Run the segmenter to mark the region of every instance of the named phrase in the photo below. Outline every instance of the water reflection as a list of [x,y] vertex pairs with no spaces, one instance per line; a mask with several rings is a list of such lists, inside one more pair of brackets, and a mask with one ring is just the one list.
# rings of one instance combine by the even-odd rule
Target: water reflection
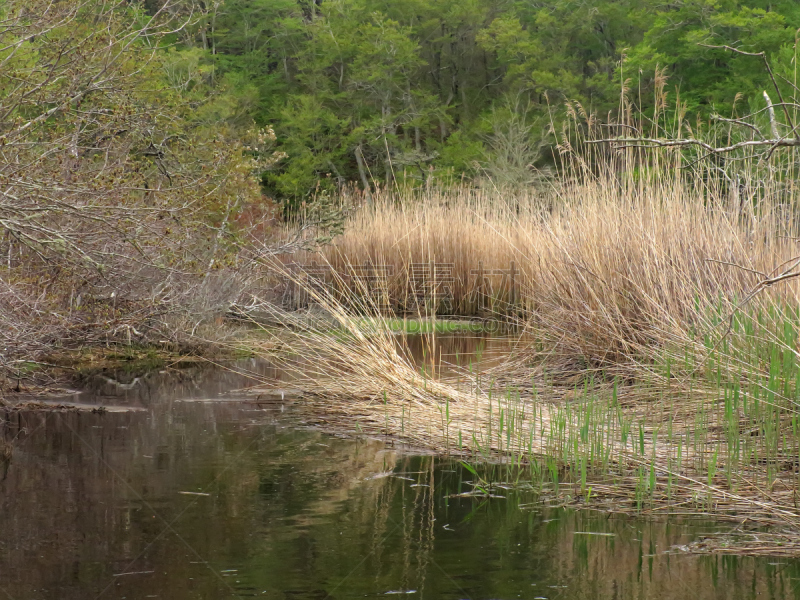
[[429,373],[445,375],[453,374],[459,370],[467,370],[486,369],[496,365],[499,361],[507,357],[510,352],[530,344],[532,340],[521,335],[494,336],[484,332],[474,332],[470,333],[455,333],[431,335],[405,335],[400,342],[406,347],[412,359]]
[[16,439],[14,456],[0,486],[0,594],[13,599],[46,598],[223,598],[324,599],[393,597],[430,598],[794,598],[800,573],[797,562],[728,557],[697,557],[663,552],[719,527],[713,524],[650,523],[604,515],[538,510],[532,498],[514,494],[490,501],[452,496],[470,489],[468,472],[442,458],[400,456],[379,441],[354,441],[299,428],[290,411],[278,403],[268,405],[210,400],[250,380],[246,372],[269,367],[243,362],[238,371],[185,370],[178,376],[157,373],[131,388],[97,386],[98,398],[143,409],[118,413],[6,413],[1,435]]

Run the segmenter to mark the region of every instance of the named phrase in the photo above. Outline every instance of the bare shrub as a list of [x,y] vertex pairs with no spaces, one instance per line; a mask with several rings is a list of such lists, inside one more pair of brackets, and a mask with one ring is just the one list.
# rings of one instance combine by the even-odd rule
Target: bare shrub
[[53,344],[55,339],[89,341],[96,335],[129,340],[130,327],[140,332],[155,331],[165,315],[197,308],[221,303],[218,297],[210,301],[212,274],[231,266],[236,243],[233,221],[240,207],[260,197],[251,155],[223,122],[214,130],[192,120],[194,106],[170,85],[159,48],[160,41],[190,24],[192,3],[165,1],[152,17],[132,5],[91,0],[77,2],[11,1],[0,10],[0,325],[6,336],[4,353],[19,355]]

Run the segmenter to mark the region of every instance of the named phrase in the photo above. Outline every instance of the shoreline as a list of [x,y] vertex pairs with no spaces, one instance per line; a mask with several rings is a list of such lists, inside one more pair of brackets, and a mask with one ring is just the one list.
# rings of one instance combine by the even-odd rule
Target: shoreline
[[[542,507],[571,509],[648,518],[710,518],[717,522],[739,523],[732,533],[700,540],[689,551],[696,553],[751,555],[800,556],[800,516],[796,522],[793,515],[769,515],[772,509],[764,504],[762,515],[736,513],[736,507],[752,507],[757,498],[733,498],[734,494],[711,490],[716,498],[710,505],[704,498],[692,502],[685,489],[680,503],[687,505],[680,510],[656,494],[637,505],[635,487],[638,474],[613,461],[607,465],[616,475],[600,477],[591,469],[581,477],[581,463],[557,465],[558,481],[553,481],[549,469],[555,464],[543,447],[520,454],[503,447],[503,443],[480,450],[473,447],[436,447],[417,430],[404,429],[409,424],[399,425],[393,417],[386,418],[386,406],[377,401],[378,410],[368,410],[369,404],[352,397],[347,414],[320,393],[304,393],[302,387],[284,387],[280,397],[276,388],[256,388],[229,398],[207,398],[203,402],[229,402],[286,408],[298,421],[291,426],[354,439],[376,439],[404,454],[419,454],[449,457],[480,469],[496,467],[512,475],[501,481],[476,481],[477,497],[491,498],[500,485],[511,485],[505,479],[536,490]],[[2,408],[7,411],[22,411],[114,413],[149,410],[141,407],[51,401],[31,400]],[[215,368],[206,358],[165,355],[161,358],[183,365]],[[129,367],[136,363],[105,360],[92,363],[95,369],[125,366]],[[655,489],[664,489],[669,474],[658,472],[655,478]],[[454,401],[449,407],[451,419],[456,419],[460,410]],[[758,529],[759,548],[753,545],[753,527]],[[556,406],[560,401],[552,398],[541,403]],[[696,489],[708,492],[711,486],[697,485]],[[574,397],[570,402],[581,402]]]

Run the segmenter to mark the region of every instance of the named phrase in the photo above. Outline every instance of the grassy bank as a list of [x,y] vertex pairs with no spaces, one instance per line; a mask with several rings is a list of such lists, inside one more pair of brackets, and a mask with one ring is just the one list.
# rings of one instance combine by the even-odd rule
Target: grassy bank
[[[714,515],[756,525],[780,525],[800,534],[798,491],[800,370],[797,365],[798,285],[793,277],[797,235],[791,191],[777,186],[746,200],[694,181],[626,182],[602,178],[537,196],[491,195],[470,190],[381,202],[356,214],[344,236],[315,261],[331,266],[331,285],[312,285],[295,273],[288,276],[341,325],[337,333],[296,329],[285,343],[292,353],[273,358],[294,372],[308,394],[308,407],[323,420],[477,460],[499,460],[529,466],[550,501],[623,511]],[[481,374],[467,368],[455,375],[420,369],[390,326],[397,310],[431,314],[437,306],[407,305],[413,263],[451,263],[453,307],[470,315],[471,282],[476,266],[499,271],[512,262],[520,269],[512,308],[498,293],[488,309],[513,316],[524,332],[504,361]],[[392,265],[393,273],[379,283],[392,302],[375,302],[375,278],[366,286],[346,273],[362,264]],[[360,325],[366,312],[386,327],[366,334]]]

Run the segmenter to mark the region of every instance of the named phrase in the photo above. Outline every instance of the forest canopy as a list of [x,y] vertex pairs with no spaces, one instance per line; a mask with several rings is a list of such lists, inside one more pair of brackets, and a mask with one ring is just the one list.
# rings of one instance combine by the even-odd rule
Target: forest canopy
[[198,7],[194,27],[183,32],[172,59],[186,71],[187,87],[213,80],[228,94],[229,119],[246,117],[276,130],[278,150],[286,156],[263,174],[262,182],[269,196],[298,203],[323,188],[333,189],[345,182],[358,182],[363,188],[395,183],[422,184],[434,176],[439,183],[482,176],[501,184],[528,184],[537,170],[552,164],[555,138],[570,106],[607,122],[620,117],[621,95],[629,97],[632,105],[622,108],[646,115],[658,110],[659,88],[668,91],[667,105],[676,107],[689,124],[717,115],[729,118],[764,107],[762,91],[771,85],[762,61],[721,48],[726,45],[751,53],[765,52],[787,96],[796,77],[796,45],[800,6],[795,0],[689,0],[669,3],[662,0],[435,0],[315,0],[207,0]]

